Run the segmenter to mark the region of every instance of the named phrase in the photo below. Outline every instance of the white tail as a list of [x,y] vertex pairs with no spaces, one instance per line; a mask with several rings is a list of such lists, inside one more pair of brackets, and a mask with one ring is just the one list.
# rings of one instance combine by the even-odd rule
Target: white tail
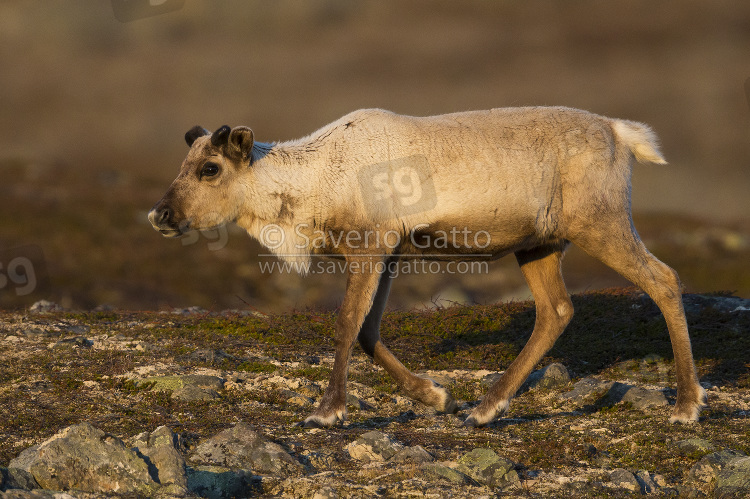
[[624,120],[616,120],[613,125],[613,129],[618,138],[629,147],[638,162],[645,163],[666,164],[667,162],[661,154],[659,150],[658,139],[655,133],[647,125],[636,122]]

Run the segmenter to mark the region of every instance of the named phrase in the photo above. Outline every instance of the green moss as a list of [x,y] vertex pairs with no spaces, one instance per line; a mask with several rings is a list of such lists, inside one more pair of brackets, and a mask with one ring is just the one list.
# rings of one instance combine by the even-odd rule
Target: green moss
[[323,366],[308,366],[288,371],[287,376],[292,377],[303,378],[312,381],[320,381],[327,380],[330,375],[330,368]]
[[481,397],[485,389],[482,387],[478,381],[464,381],[455,383],[449,387],[449,390],[455,399],[462,401],[474,401]]

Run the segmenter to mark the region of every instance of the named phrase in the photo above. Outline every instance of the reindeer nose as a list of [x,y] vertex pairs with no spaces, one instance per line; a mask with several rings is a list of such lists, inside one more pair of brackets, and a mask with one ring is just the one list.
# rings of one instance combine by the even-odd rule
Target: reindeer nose
[[149,220],[154,227],[154,228],[158,230],[169,226],[172,218],[173,213],[169,206],[163,203],[159,203],[149,212],[148,217]]

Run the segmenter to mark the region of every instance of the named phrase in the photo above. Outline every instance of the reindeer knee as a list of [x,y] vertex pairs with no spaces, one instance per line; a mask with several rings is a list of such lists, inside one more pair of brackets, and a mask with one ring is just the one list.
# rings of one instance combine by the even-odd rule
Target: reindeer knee
[[659,303],[660,300],[673,300],[681,297],[682,285],[679,277],[676,271],[660,261],[658,280],[657,281],[659,285],[650,294],[652,298]]
[[678,274],[675,270],[670,267],[665,265],[666,267],[666,278],[665,280],[667,284],[676,295],[681,295],[682,289],[682,284]]
[[555,312],[556,312],[560,322],[564,325],[568,324],[572,318],[574,314],[574,309],[571,302],[569,301],[562,301],[557,304],[555,308]]

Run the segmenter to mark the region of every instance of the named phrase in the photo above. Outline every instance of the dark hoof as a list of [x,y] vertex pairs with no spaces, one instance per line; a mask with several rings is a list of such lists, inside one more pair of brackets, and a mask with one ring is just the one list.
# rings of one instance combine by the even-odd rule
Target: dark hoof
[[304,428],[309,429],[315,429],[317,428],[319,429],[326,428],[317,421],[313,419],[312,419],[297,423]]
[[451,398],[443,409],[443,410],[438,411],[439,414],[456,414],[459,410],[458,404],[456,402],[453,398]]
[[471,416],[470,416],[466,418],[467,419],[463,422],[463,426],[467,428],[476,428],[482,426],[478,424],[478,422]]

